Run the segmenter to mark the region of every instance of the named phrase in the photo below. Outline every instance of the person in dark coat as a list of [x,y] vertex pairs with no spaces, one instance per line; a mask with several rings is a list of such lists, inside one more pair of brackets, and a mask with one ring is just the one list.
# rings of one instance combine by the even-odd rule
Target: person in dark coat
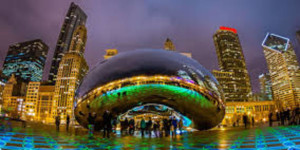
[[60,121],[60,116],[58,114],[55,118],[56,130],[59,131]]
[[112,114],[107,110],[106,110],[103,115],[103,122],[104,126],[103,131],[103,138],[107,138],[105,137],[109,138],[110,137],[110,133],[112,126],[111,121],[112,123]]
[[274,113],[270,112],[268,117],[269,121],[269,126],[272,127],[272,120],[273,122],[272,118],[273,114]]
[[92,137],[93,135],[94,128],[95,120],[97,116],[95,113],[93,116],[91,112],[89,112],[87,120],[88,120],[89,125],[88,126],[89,132],[89,136]]
[[152,124],[153,124],[150,116],[149,119],[146,126],[147,126],[147,131],[149,135],[149,137],[151,137],[152,131]]
[[127,135],[128,133],[129,122],[127,118],[126,117],[124,123],[123,121],[124,125],[123,123],[124,126],[124,130]]
[[66,122],[66,131],[68,132],[69,131],[70,117],[71,116],[67,115]]
[[284,111],[281,111],[280,114],[281,126],[285,125],[285,118]]
[[129,133],[130,135],[134,135],[135,123],[134,119],[132,119],[134,118],[130,119],[129,124]]
[[247,127],[247,122],[248,118],[246,114],[244,114],[243,117],[243,122],[246,129]]

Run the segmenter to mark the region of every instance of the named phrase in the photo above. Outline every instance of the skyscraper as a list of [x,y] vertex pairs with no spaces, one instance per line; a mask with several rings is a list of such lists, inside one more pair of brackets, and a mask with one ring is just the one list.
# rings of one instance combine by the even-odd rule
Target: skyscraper
[[20,78],[25,81],[40,81],[42,78],[44,68],[47,56],[48,50],[48,46],[41,40],[39,39],[35,39],[37,40],[28,41],[11,45],[9,47],[3,66],[3,74],[8,77],[10,77],[13,73],[18,78]]
[[261,74],[259,77],[260,87],[260,92],[262,96],[262,99],[265,100],[272,100],[272,86],[271,79],[269,73],[263,73],[265,74]]
[[84,58],[84,54],[87,37],[87,31],[84,25],[78,26],[73,35],[72,41],[70,47],[69,52],[64,55],[61,61],[58,69],[57,80],[55,86],[54,102],[52,114],[53,118],[57,115],[60,115],[63,121],[65,121],[67,115],[72,116],[75,92],[78,86],[88,70],[88,66]]
[[224,95],[228,95],[227,99],[224,100],[229,101],[249,101],[251,98],[252,93],[251,90],[250,80],[246,66],[244,56],[237,32],[236,29],[227,27],[220,27],[220,29],[215,33],[213,37],[217,55],[218,57],[218,62],[220,70],[220,71],[225,72],[232,72],[232,79],[228,84],[222,85],[220,86],[225,86],[230,84],[233,86],[228,87],[230,92]]
[[81,25],[85,25],[87,17],[87,16],[81,8],[77,5],[72,2],[69,9],[67,13],[63,24],[59,35],[55,50],[49,75],[49,81],[53,84],[55,84],[59,65],[61,60],[65,53],[67,53],[70,47],[71,42],[72,40],[72,36],[76,28]]
[[105,53],[104,58],[105,60],[110,58],[118,54],[118,53],[117,49],[106,49],[106,55]]
[[164,49],[166,50],[175,51],[175,47],[172,41],[168,38],[167,38],[164,44]]
[[276,104],[279,109],[283,108],[284,109],[288,107],[294,107],[299,104],[300,98],[300,72],[298,60],[293,48],[288,38],[277,35],[276,34],[268,33],[265,38],[262,44],[264,53],[268,67],[272,82],[273,98]]

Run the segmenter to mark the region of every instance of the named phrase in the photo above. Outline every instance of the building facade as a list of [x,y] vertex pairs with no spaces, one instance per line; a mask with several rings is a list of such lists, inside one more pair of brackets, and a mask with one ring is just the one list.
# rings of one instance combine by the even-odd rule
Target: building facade
[[26,96],[26,98],[23,117],[25,120],[38,122],[49,123],[53,123],[55,119],[51,117],[53,101],[54,91],[54,86],[45,84],[42,82],[29,82],[27,89]]
[[75,92],[81,81],[87,72],[88,70],[88,66],[85,60],[83,55],[84,53],[87,36],[87,31],[85,26],[78,26],[75,32],[74,32],[69,52],[65,54],[61,61],[58,69],[57,80],[55,86],[54,102],[53,106],[52,117],[53,118],[58,115],[60,116],[63,122],[65,122],[67,115],[73,116],[73,108],[74,102]]
[[9,117],[15,118],[19,118],[23,115],[24,109],[24,104],[26,92],[27,84],[20,79],[18,79],[13,75],[12,75],[5,85],[3,91],[2,99],[3,101],[2,109],[4,112]]
[[167,38],[164,44],[164,49],[166,50],[175,51],[175,46],[172,41],[168,38]]
[[272,33],[268,33],[265,38],[262,44],[264,53],[268,67],[272,83],[273,97],[277,107],[281,109],[285,109],[289,107],[293,108],[299,104],[300,98],[300,74],[299,65],[296,54],[291,44],[289,39]]
[[118,54],[118,50],[116,49],[106,49],[106,54],[103,56],[105,60],[106,60]]
[[50,70],[49,77],[49,81],[54,85],[55,83],[58,70],[60,62],[65,53],[67,53],[70,48],[70,45],[72,40],[72,36],[77,27],[81,25],[85,25],[87,19],[87,15],[85,13],[79,6],[72,2],[67,13],[63,24],[59,35],[54,54]]
[[260,101],[256,102],[250,101],[252,102],[227,102],[226,105],[226,113],[225,117],[222,122],[223,125],[230,126],[239,126],[243,125],[243,119],[242,117],[245,113],[248,117],[248,121],[252,123],[252,119],[253,117],[254,121],[255,124],[260,123],[264,123],[268,121],[268,116],[271,111],[274,115],[279,110],[276,110],[274,101]]
[[216,51],[218,58],[218,62],[220,70],[220,71],[225,72],[232,72],[233,77],[231,81],[227,81],[232,85],[230,90],[231,92],[227,94],[228,98],[224,100],[228,102],[230,101],[235,102],[237,102],[250,101],[252,97],[251,95],[252,95],[249,75],[247,70],[243,52],[242,49],[236,29],[225,27],[220,27],[220,29],[214,34],[213,38]]
[[262,97],[260,97],[264,100],[273,100],[272,93],[272,87],[271,78],[269,74],[270,73],[263,73],[265,74],[261,74],[259,77],[260,87],[260,93]]
[[42,40],[38,39],[36,40],[28,41],[10,45],[3,66],[3,71],[2,71],[5,76],[10,77],[13,73],[18,78],[20,78],[25,81],[40,81],[42,78],[44,68],[46,61],[48,51],[48,47]]

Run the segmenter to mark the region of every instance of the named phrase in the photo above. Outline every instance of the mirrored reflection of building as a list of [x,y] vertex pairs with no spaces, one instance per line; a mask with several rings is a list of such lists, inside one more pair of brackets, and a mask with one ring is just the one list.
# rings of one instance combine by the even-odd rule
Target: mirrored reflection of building
[[48,51],[48,47],[42,40],[38,39],[34,40],[33,40],[14,44],[9,46],[8,52],[3,65],[3,73],[6,77],[10,77],[13,73],[17,78],[20,78],[26,82],[31,81],[40,81],[42,78],[44,68],[46,61]]
[[272,33],[268,33],[265,38],[262,44],[264,53],[268,67],[272,83],[273,99],[276,103],[276,107],[284,109],[288,107],[294,107],[299,104],[300,98],[300,73],[298,60],[294,50],[291,44],[289,39]]
[[[216,51],[218,58],[218,62],[220,70],[224,74],[218,73],[220,75],[218,80],[222,80],[223,85],[221,84],[222,88],[224,86],[225,94],[228,97],[224,100],[227,102],[240,102],[247,101],[251,100],[252,96],[250,80],[246,66],[244,55],[242,49],[236,29],[227,27],[220,27],[220,29],[215,33],[213,37]],[[228,76],[230,74],[232,75],[231,80],[227,77],[225,81],[223,76]]]
[[106,49],[106,55],[105,53],[104,58],[105,60],[110,58],[118,54],[118,50],[116,49]]
[[67,53],[70,48],[70,45],[72,40],[72,36],[77,27],[81,25],[85,25],[87,19],[87,15],[85,13],[79,6],[72,2],[67,13],[58,38],[53,57],[49,75],[49,81],[54,85],[55,83],[58,70],[60,62],[65,53]]
[[269,74],[270,73],[263,73],[265,74],[261,74],[259,77],[260,87],[260,91],[262,100],[273,100],[272,95],[272,87],[271,78]]
[[70,47],[69,52],[65,54],[61,61],[58,69],[57,80],[55,86],[54,104],[53,105],[52,118],[58,115],[61,117],[62,121],[65,121],[68,114],[71,118],[73,114],[74,96],[75,92],[81,81],[86,74],[88,70],[88,65],[84,57],[85,46],[87,38],[87,31],[85,26],[78,26],[76,30],[73,35],[72,41]]

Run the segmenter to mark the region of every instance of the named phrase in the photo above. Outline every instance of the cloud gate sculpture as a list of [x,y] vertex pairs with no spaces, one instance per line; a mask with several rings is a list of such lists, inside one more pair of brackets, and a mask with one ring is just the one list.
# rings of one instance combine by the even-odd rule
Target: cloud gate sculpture
[[222,93],[219,85],[217,81],[210,72],[203,67],[196,61],[192,59],[175,52],[156,49],[142,49],[121,53],[107,60],[99,62],[84,78],[76,93],[76,97],[74,113],[76,120],[84,127],[88,127],[88,113],[96,113],[95,126],[96,131],[102,129],[102,116],[105,110],[109,110],[115,117],[131,109],[151,103],[161,104],[170,107],[175,111],[189,118],[193,123],[193,127],[200,130],[209,129],[219,124],[223,119],[225,112],[225,106],[222,100]]

